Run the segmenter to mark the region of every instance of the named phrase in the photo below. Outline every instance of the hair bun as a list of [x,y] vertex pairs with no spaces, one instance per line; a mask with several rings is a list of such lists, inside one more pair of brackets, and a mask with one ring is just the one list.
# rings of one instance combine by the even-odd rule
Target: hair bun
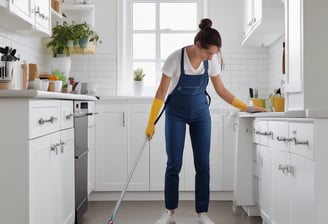
[[212,21],[210,19],[206,18],[202,19],[199,25],[199,27],[201,30],[208,29],[212,27]]

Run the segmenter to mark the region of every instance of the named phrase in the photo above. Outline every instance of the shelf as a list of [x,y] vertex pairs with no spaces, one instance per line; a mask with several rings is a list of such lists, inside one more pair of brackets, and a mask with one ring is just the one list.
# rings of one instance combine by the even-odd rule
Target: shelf
[[77,4],[69,5],[63,4],[62,9],[68,11],[94,11],[95,7],[94,5],[86,4]]
[[86,4],[78,4],[68,5],[64,4],[62,5],[62,9],[63,13],[68,17],[64,20],[71,21],[73,21],[82,23],[83,22],[87,22],[90,26],[94,27],[94,15],[95,7],[94,5]]

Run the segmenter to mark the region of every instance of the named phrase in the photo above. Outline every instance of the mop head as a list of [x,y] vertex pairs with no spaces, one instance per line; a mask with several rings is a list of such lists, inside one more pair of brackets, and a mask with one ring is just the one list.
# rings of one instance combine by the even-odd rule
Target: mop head
[[113,224],[113,221],[111,220],[107,223],[109,224]]

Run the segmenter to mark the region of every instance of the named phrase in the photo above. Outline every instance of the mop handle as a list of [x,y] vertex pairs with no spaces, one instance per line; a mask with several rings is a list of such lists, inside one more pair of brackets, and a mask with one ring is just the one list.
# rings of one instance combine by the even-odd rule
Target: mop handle
[[[125,183],[119,199],[118,200],[116,204],[110,219],[109,218],[108,224],[113,224],[113,222],[116,216],[118,210],[123,199],[130,182],[134,172],[142,155],[144,149],[146,145],[147,141],[149,141],[148,136],[146,136],[142,145],[141,148],[140,148],[133,166],[131,170]],[[166,104],[165,104],[162,110],[157,118],[154,123],[154,125],[156,125],[163,113],[165,109]]]
[[121,193],[120,197],[116,204],[115,209],[114,207],[113,213],[110,219],[110,221],[114,221],[115,217],[121,202],[123,198],[131,180],[134,172],[141,157],[144,149],[148,141],[148,137],[145,137],[144,141],[137,155],[136,159],[132,168],[124,185],[123,190]]

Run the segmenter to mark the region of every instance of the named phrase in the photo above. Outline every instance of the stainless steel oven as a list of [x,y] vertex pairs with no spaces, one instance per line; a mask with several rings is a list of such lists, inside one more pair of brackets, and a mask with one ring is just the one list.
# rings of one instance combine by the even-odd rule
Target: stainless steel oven
[[88,111],[88,101],[74,101],[74,125],[75,133],[74,131],[75,149],[75,213],[75,223],[77,224],[81,223],[81,219],[83,215],[87,210],[88,206],[88,116],[91,115]]

